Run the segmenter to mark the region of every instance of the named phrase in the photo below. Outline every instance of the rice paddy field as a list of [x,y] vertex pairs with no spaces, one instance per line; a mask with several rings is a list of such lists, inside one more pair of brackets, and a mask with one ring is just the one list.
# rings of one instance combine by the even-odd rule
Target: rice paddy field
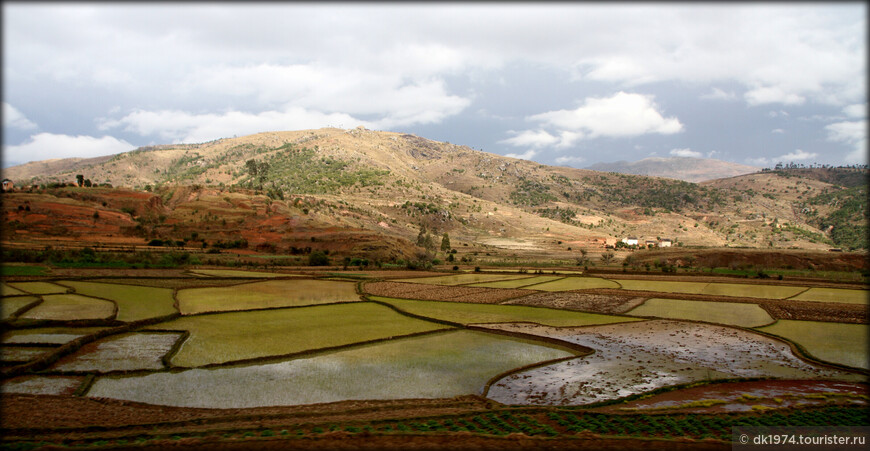
[[791,299],[796,300],[818,302],[831,302],[855,304],[862,304],[867,305],[870,301],[870,291],[864,290],[829,288],[819,288],[815,287],[803,292]]
[[638,319],[622,316],[606,315],[591,313],[567,311],[547,308],[510,305],[470,304],[450,302],[409,300],[372,296],[371,299],[392,305],[403,311],[417,315],[456,323],[465,324],[511,322],[528,322],[554,326],[577,326],[636,321]]
[[89,391],[89,396],[121,399],[165,405],[193,407],[245,407],[310,404],[350,400],[412,398],[442,398],[470,394],[482,394],[487,381],[500,373],[519,367],[574,355],[572,352],[549,345],[479,332],[454,330],[362,346],[274,363],[227,368],[195,369],[174,373],[160,373],[144,376],[99,378]]
[[8,285],[13,288],[27,294],[52,294],[65,293],[69,290],[66,287],[56,284],[48,282],[18,282],[16,283],[9,283]]
[[9,318],[17,311],[35,302],[39,301],[39,297],[29,296],[16,296],[14,297],[8,297],[0,298],[0,315],[4,320]]
[[76,294],[53,294],[42,296],[43,302],[35,307],[24,312],[20,317],[26,319],[39,319],[65,321],[72,320],[105,319],[111,318],[115,312],[115,306],[112,302]]
[[171,289],[120,284],[100,283],[80,281],[59,281],[61,285],[72,288],[76,294],[107,299],[115,302],[118,306],[117,321],[132,321],[163,316],[176,313]]
[[756,327],[771,324],[775,320],[764,310],[756,304],[694,301],[671,299],[653,298],[647,300],[642,304],[626,313],[627,315],[691,320],[746,327]]
[[794,341],[799,344],[815,357],[819,359],[852,367],[870,369],[868,358],[870,354],[870,330],[866,324],[851,324],[811,321],[779,320],[775,324],[757,329]]
[[[72,399],[92,406],[90,412],[107,412],[111,405],[126,412],[163,412],[129,423],[115,416],[124,441],[160,428],[177,428],[163,437],[187,437],[199,430],[220,429],[215,438],[235,433],[230,423],[199,420],[227,409],[267,409],[262,411],[226,410],[232,422],[249,421],[245,434],[261,431],[264,441],[282,429],[270,426],[291,419],[305,425],[281,435],[307,438],[319,429],[400,437],[407,429],[427,439],[464,430],[464,437],[485,434],[552,437],[564,432],[581,441],[602,424],[590,416],[609,409],[625,416],[642,407],[651,417],[709,402],[698,391],[709,385],[764,383],[786,394],[800,393],[801,384],[839,384],[836,396],[824,393],[812,399],[814,408],[867,407],[869,329],[865,319],[844,318],[843,323],[778,319],[808,306],[848,313],[867,303],[867,289],[811,287],[713,282],[706,278],[667,280],[613,279],[573,275],[475,272],[416,278],[396,273],[349,273],[343,279],[328,270],[315,277],[240,270],[193,269],[168,281],[144,272],[129,277],[101,274],[99,279],[52,275],[34,282],[3,282],[0,306],[3,324],[0,351],[3,402],[12,399],[29,408],[52,394],[51,403]],[[763,415],[768,409],[802,413],[810,397],[776,401],[775,393],[754,404],[755,398],[727,392],[722,405],[737,406],[744,415]],[[665,435],[642,435],[668,444],[670,439],[688,435],[688,422]],[[363,414],[340,430],[327,423],[348,417],[354,408]],[[634,424],[652,420],[622,420],[609,434],[621,436]],[[34,410],[34,421],[53,421],[54,410]],[[710,443],[726,446],[731,437],[724,432]],[[65,428],[54,442],[71,445]],[[123,448],[131,442],[109,441],[98,444]],[[464,414],[461,429],[447,417]],[[438,407],[424,421],[427,402]],[[69,416],[78,416],[78,407],[69,407]],[[285,415],[283,408],[302,409]]]
[[404,316],[385,306],[366,302],[328,305],[299,308],[267,310],[200,315],[181,318],[147,328],[153,330],[187,331],[190,335],[171,359],[171,365],[181,367],[196,367],[252,359],[287,355],[302,352],[442,329],[443,325]]
[[360,301],[355,282],[302,279],[290,279],[248,283],[239,285],[217,287],[195,288],[179,290],[177,296],[181,313],[186,315],[209,312],[300,306],[344,302]]

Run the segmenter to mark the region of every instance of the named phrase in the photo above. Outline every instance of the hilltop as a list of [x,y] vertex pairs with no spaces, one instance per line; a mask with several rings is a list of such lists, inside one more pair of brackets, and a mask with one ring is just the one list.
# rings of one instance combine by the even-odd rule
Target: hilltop
[[634,162],[620,161],[609,163],[598,163],[586,168],[591,170],[671,178],[691,182],[699,182],[760,172],[761,168],[713,159],[709,159],[686,157],[673,157],[667,158],[651,157]]
[[[402,133],[330,128],[315,130],[271,132],[198,144],[154,146],[92,161],[33,163],[3,170],[19,186],[42,185],[45,189],[7,195],[5,241],[39,243],[47,241],[141,243],[156,239],[205,246],[235,246],[264,252],[305,253],[315,249],[382,259],[410,258],[420,249],[414,245],[422,227],[435,237],[436,248],[443,233],[448,233],[457,258],[496,259],[575,259],[582,248],[597,252],[629,235],[649,240],[671,238],[680,246],[825,249],[839,245],[828,223],[818,220],[836,213],[838,207],[817,196],[838,196],[849,188],[824,180],[774,172],[757,173],[697,184],[679,180],[543,165]],[[53,183],[74,181],[79,173],[98,188],[51,188]]]

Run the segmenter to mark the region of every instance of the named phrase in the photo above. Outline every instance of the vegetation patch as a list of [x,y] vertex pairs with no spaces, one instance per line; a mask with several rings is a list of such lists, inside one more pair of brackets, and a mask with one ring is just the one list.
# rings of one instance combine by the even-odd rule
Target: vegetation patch
[[700,293],[712,295],[742,297],[748,297],[770,299],[784,299],[795,295],[807,289],[804,287],[752,284],[711,283]]
[[518,274],[489,274],[476,273],[472,274],[461,274],[442,276],[420,278],[404,279],[398,279],[394,282],[408,282],[420,284],[441,285],[456,285],[489,282],[507,280],[511,280],[523,278],[529,278],[532,276],[522,276]]
[[591,277],[567,277],[562,279],[526,287],[524,288],[545,291],[562,291],[601,288],[620,288],[619,284],[609,280]]
[[10,286],[24,292],[32,294],[52,294],[65,293],[69,290],[67,288],[53,283],[45,282],[17,282],[15,283],[9,283]]
[[76,294],[43,295],[43,302],[37,306],[23,313],[20,318],[26,319],[66,321],[71,320],[104,319],[108,319],[112,317],[115,311],[115,306],[111,302]]
[[9,319],[13,314],[29,305],[39,301],[39,298],[32,296],[17,296],[15,297],[8,297],[0,298],[0,312],[3,320]]
[[59,283],[74,289],[77,294],[100,297],[114,301],[118,306],[117,321],[132,321],[169,315],[177,312],[175,308],[171,289],[137,286],[121,284],[115,284],[75,281],[61,281]]
[[559,310],[546,308],[511,305],[473,304],[451,302],[423,301],[378,297],[373,296],[371,299],[387,303],[396,307],[403,311],[424,317],[464,324],[511,322],[528,322],[556,326],[578,326],[624,322],[639,321],[635,318]]
[[489,379],[510,369],[548,360],[572,356],[571,352],[536,342],[471,331],[450,331],[394,340],[270,364],[228,368],[196,369],[173,373],[159,373],[146,376],[98,379],[89,392],[89,396],[106,397],[158,404],[194,407],[227,408],[321,403],[350,400],[421,398],[443,398],[469,394],[480,394]]
[[180,311],[184,315],[208,312],[241,310],[312,305],[341,302],[350,302],[359,301],[355,283],[348,282],[301,279],[299,280],[280,280],[257,282],[225,287],[196,288],[181,290],[177,293]]
[[303,308],[281,309],[201,315],[181,318],[154,326],[149,329],[184,330],[190,331],[190,336],[171,359],[172,366],[193,367],[259,358],[288,355],[308,351],[441,329],[445,326],[401,315],[388,307],[366,302],[347,304],[327,305]]
[[830,302],[856,304],[862,304],[866,305],[870,300],[870,293],[866,290],[843,289],[833,288],[810,288],[810,289],[789,299],[794,300],[820,302]]
[[764,310],[756,304],[716,302],[693,301],[670,299],[652,298],[626,313],[630,315],[702,321],[746,327],[756,327],[772,323],[774,319]]
[[84,346],[74,354],[63,358],[54,365],[52,369],[62,371],[97,371],[101,372],[158,369],[163,369],[162,357],[168,353],[180,336],[178,333],[130,333],[110,337]]
[[44,266],[22,265],[15,265],[3,264],[0,268],[0,276],[6,277],[7,276],[37,276],[46,275],[50,269]]
[[870,353],[870,346],[868,346],[869,330],[867,324],[850,324],[814,321],[780,320],[769,326],[758,328],[758,330],[786,338],[799,344],[813,356],[819,359],[852,367],[870,369],[867,358]]
[[505,288],[520,288],[552,281],[564,278],[560,276],[538,276],[536,277],[532,277],[508,280],[490,282],[486,282],[468,285],[474,287]]

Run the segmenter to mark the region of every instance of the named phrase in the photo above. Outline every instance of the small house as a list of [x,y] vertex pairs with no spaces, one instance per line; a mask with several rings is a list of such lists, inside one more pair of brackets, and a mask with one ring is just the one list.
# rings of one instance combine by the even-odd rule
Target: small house
[[2,191],[6,192],[11,191],[14,189],[14,185],[13,181],[5,177],[2,181]]
[[627,237],[622,240],[622,242],[629,246],[633,246],[632,245],[636,246],[638,243],[638,238],[636,237]]
[[659,243],[659,247],[671,247],[672,245],[672,240],[670,239],[661,239]]
[[646,247],[655,247],[657,244],[658,243],[654,240],[646,240],[645,243]]

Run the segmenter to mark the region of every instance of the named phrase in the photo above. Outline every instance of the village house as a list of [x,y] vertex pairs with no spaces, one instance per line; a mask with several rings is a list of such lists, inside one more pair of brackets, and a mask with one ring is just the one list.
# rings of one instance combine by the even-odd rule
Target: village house
[[672,240],[670,239],[661,239],[659,243],[659,247],[671,247],[672,245]]
[[636,237],[628,237],[622,239],[622,242],[629,246],[633,246],[632,245],[636,246],[638,243],[638,238]]
[[658,243],[654,240],[646,240],[645,243],[646,247],[655,247],[657,244]]
[[13,181],[7,178],[6,178],[2,180],[2,191],[7,192],[7,191],[11,191],[14,189],[14,185]]

